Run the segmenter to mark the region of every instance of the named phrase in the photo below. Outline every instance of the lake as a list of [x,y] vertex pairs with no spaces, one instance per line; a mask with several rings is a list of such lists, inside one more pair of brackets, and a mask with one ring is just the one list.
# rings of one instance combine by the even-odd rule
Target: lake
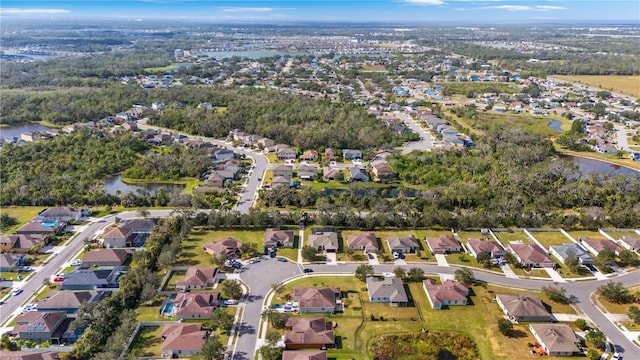
[[8,138],[10,139],[14,137],[20,138],[20,134],[26,132],[46,132],[52,128],[44,125],[38,124],[31,123],[27,124],[23,124],[7,126],[0,127],[0,137],[4,138]]
[[597,173],[604,173],[616,175],[633,176],[640,176],[640,171],[598,160],[587,158],[568,155],[561,155],[561,158],[571,161],[577,166],[579,170],[584,176],[588,176],[588,174]]
[[561,133],[565,131],[561,129],[562,123],[563,122],[553,119],[548,119],[550,122],[548,127],[551,129]]
[[113,195],[117,195],[118,191],[122,194],[130,192],[137,193],[138,189],[145,192],[154,197],[161,189],[171,193],[174,190],[183,190],[186,185],[178,184],[156,184],[152,183],[144,184],[127,184],[123,182],[120,175],[116,175],[106,179],[104,185],[104,189],[107,194]]

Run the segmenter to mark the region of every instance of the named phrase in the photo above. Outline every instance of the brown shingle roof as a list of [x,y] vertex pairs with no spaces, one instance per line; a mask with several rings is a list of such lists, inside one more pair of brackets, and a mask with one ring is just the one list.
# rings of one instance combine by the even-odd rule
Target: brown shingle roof
[[202,268],[190,267],[187,271],[183,279],[183,280],[176,281],[175,285],[178,286],[194,285],[198,285],[204,287],[208,284],[214,281],[217,273],[217,268]]
[[328,308],[336,306],[336,294],[340,294],[340,289],[336,287],[296,287],[293,291],[293,296],[299,303],[299,308]]
[[509,246],[512,250],[521,260],[527,264],[532,263],[551,264],[555,264],[555,262],[541,247],[536,244],[531,244],[511,243]]
[[349,247],[358,246],[364,246],[364,248],[373,247],[377,248],[378,246],[375,235],[372,231],[367,233],[347,235],[347,242]]
[[286,323],[285,327],[291,329],[291,331],[285,333],[284,338],[285,345],[289,345],[300,344],[304,345],[319,344],[334,344],[334,333],[332,329],[331,324],[326,322],[325,318],[319,317],[321,318],[289,318]]
[[121,264],[131,255],[131,251],[124,249],[97,249],[86,253],[83,257],[83,264],[89,265],[93,263],[110,262],[118,262]]
[[438,237],[426,237],[426,241],[432,251],[437,252],[443,251],[450,248],[459,248],[460,246],[456,240],[452,236],[448,235],[441,235]]
[[16,318],[16,325],[13,330],[15,333],[26,332],[54,332],[61,320],[66,318],[66,312],[60,311],[56,311],[54,312],[30,312],[20,315]]
[[161,335],[164,339],[162,347],[162,351],[191,350],[201,350],[207,335],[206,331],[201,330],[202,324],[172,324],[164,325]]
[[276,228],[268,228],[265,232],[264,239],[264,243],[267,244],[279,243],[283,244],[293,244],[294,240],[294,236],[293,231],[289,230],[289,231],[280,230]]
[[132,229],[128,227],[112,227],[104,233],[103,238],[126,238],[132,231]]
[[176,315],[199,314],[209,316],[212,314],[218,304],[220,294],[216,292],[210,293],[180,293],[176,296],[174,304],[176,311]]
[[435,283],[432,279],[423,280],[423,286],[430,299],[432,304],[436,304],[451,301],[466,301],[469,290],[467,286],[462,283],[448,279],[440,285]]
[[617,254],[623,250],[619,245],[612,241],[608,239],[594,239],[586,237],[581,237],[579,240],[587,244],[592,248],[598,253],[605,249],[613,250],[612,251]]
[[578,340],[573,330],[567,324],[536,324],[532,323],[529,327],[532,332],[535,331],[542,343],[548,348],[550,352],[579,352],[579,350],[575,344]]
[[228,255],[237,255],[242,247],[242,242],[230,237],[228,237],[220,241],[207,243],[208,244],[203,245],[203,249],[208,253],[214,255],[221,255],[219,254]]
[[468,238],[468,245],[474,250],[477,255],[484,252],[488,252],[493,254],[496,253],[504,253],[503,248],[498,245],[496,241],[489,241],[478,238]]
[[497,297],[507,310],[510,315],[517,317],[539,317],[550,316],[550,314],[544,306],[541,300],[537,296],[529,295],[518,295],[498,294]]
[[305,351],[284,351],[282,356],[282,360],[327,360],[327,355],[326,351],[322,350],[309,350]]

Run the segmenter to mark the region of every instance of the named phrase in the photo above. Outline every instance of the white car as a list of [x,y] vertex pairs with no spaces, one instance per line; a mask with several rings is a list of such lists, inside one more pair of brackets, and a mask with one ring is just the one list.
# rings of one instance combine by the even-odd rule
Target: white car
[[78,266],[82,265],[83,261],[80,259],[75,259],[71,261],[70,265],[73,266]]
[[227,306],[232,305],[236,305],[238,304],[238,300],[228,299],[223,301],[223,305]]
[[16,288],[11,291],[11,296],[16,296],[23,292],[23,290],[19,288]]
[[614,353],[610,360],[621,360],[622,358],[620,354],[616,352],[617,353]]

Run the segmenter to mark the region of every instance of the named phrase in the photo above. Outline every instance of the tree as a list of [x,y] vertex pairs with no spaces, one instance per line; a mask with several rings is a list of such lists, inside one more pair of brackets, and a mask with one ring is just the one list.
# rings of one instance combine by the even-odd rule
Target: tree
[[147,209],[143,207],[144,208],[139,208],[137,211],[137,215],[145,219],[149,217],[150,213],[151,212]]
[[615,303],[622,304],[627,303],[631,300],[631,296],[629,290],[625,288],[621,282],[610,282],[597,288],[597,292],[602,296],[608,300]]
[[570,300],[566,295],[566,289],[564,288],[553,285],[548,286],[542,286],[542,292],[546,295],[553,301],[564,304],[569,304]]
[[396,267],[393,271],[394,274],[397,278],[402,279],[406,276],[406,271],[404,268],[400,267]]
[[407,273],[407,280],[410,282],[421,282],[424,278],[424,272],[422,269],[415,267],[411,267]]
[[4,232],[10,227],[17,224],[18,222],[16,218],[12,217],[11,217],[8,213],[4,212],[0,214],[0,232]]
[[261,313],[261,317],[266,321],[269,321],[274,328],[279,329],[283,329],[286,323],[288,317],[272,308],[267,308]]
[[222,284],[222,290],[226,297],[233,299],[239,299],[242,294],[242,289],[240,285],[237,281],[231,280],[225,280]]
[[512,322],[507,319],[503,318],[502,318],[498,320],[498,328],[500,332],[501,333],[506,336],[511,336],[513,330],[513,326]]
[[587,323],[587,322],[583,319],[580,318],[575,321],[575,326],[580,329],[584,331],[586,331],[589,327]]
[[600,251],[594,260],[595,265],[599,268],[602,272],[609,273],[613,271],[610,265],[615,259],[615,254],[612,250],[608,249],[603,249],[605,250]]
[[217,337],[211,335],[204,343],[201,352],[203,360],[224,360],[225,354],[226,346],[219,341]]
[[595,349],[591,348],[593,349],[589,349],[587,353],[587,358],[590,360],[599,360],[601,359],[601,355],[599,351]]
[[585,340],[592,344],[595,347],[601,350],[604,350],[606,345],[606,337],[604,333],[600,330],[596,328],[591,328],[591,329],[587,331],[585,336]]
[[454,276],[455,280],[463,283],[467,285],[475,283],[476,280],[474,275],[471,269],[465,268],[461,268],[463,269],[457,269],[454,274]]
[[369,277],[373,276],[374,272],[373,266],[365,264],[361,264],[363,265],[359,265],[355,271],[355,276],[360,280],[364,282],[365,281],[367,277]]
[[316,259],[317,249],[311,246],[304,246],[302,249],[302,256],[305,261],[315,261]]
[[636,266],[640,265],[640,257],[634,252],[630,250],[624,250],[619,254],[619,258],[623,265]]
[[218,307],[212,314],[211,321],[212,319],[212,326],[214,330],[220,329],[224,333],[228,333],[230,332],[234,322],[234,316],[227,312],[225,308]]
[[572,273],[578,273],[579,270],[581,266],[578,258],[574,256],[570,255],[568,256],[567,256],[564,262],[564,263],[567,267]]
[[627,314],[631,320],[635,322],[636,324],[640,324],[640,308],[637,308],[639,307],[634,305],[630,307]]
[[508,264],[513,265],[519,265],[519,262],[517,258],[513,253],[509,252],[505,252],[504,257],[505,260]]
[[276,282],[271,285],[271,289],[279,296],[280,295],[284,292],[285,288],[284,284],[281,282]]
[[490,253],[485,251],[478,254],[476,259],[477,259],[478,262],[483,264],[483,267],[488,268],[492,267],[491,266],[491,260],[492,258]]

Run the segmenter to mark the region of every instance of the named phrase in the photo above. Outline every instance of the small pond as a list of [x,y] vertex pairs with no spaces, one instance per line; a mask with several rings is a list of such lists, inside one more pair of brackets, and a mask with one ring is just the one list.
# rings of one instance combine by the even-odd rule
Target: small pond
[[116,175],[105,179],[104,191],[108,194],[117,196],[118,192],[122,194],[130,192],[138,193],[141,192],[154,196],[162,190],[169,192],[176,190],[183,190],[186,185],[178,184],[157,184],[153,183],[143,184],[128,184],[123,182],[120,175]]

